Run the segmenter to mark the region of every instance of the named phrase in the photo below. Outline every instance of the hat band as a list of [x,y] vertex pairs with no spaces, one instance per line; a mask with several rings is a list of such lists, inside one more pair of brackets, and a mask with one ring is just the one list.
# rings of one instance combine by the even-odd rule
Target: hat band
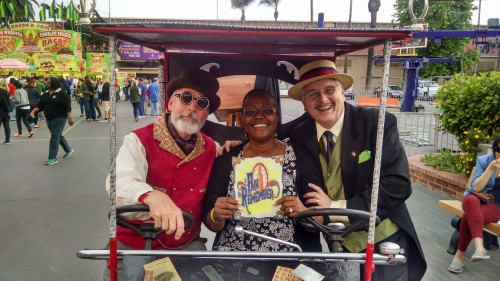
[[327,68],[316,68],[304,73],[300,78],[299,81],[301,82],[309,79],[312,78],[320,76],[334,74],[338,74],[337,70],[334,68],[329,67]]

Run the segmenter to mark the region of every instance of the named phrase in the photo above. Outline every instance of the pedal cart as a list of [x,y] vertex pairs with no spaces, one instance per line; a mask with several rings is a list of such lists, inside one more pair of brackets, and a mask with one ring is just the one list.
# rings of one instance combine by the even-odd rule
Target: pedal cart
[[[149,261],[159,257],[169,257],[182,280],[272,280],[280,266],[303,271],[305,280],[315,280],[310,269],[324,276],[324,280],[359,280],[359,264],[365,264],[365,280],[370,280],[375,266],[388,266],[407,262],[398,245],[391,243],[383,243],[375,254],[374,245],[374,229],[378,220],[376,216],[383,130],[392,41],[411,38],[411,30],[389,29],[269,28],[189,24],[170,22],[137,22],[133,23],[108,23],[90,24],[93,32],[110,36],[110,69],[115,69],[115,52],[117,39],[135,43],[164,53],[164,59],[159,61],[158,69],[160,89],[160,111],[164,113],[166,100],[164,89],[170,77],[177,77],[182,69],[190,67],[203,69],[220,78],[235,75],[256,75],[255,87],[267,87],[280,105],[279,81],[295,84],[298,78],[298,68],[315,59],[335,60],[339,56],[370,47],[385,45],[385,62],[380,109],[370,212],[345,209],[325,209],[309,210],[298,214],[294,222],[323,234],[331,252],[302,252],[296,244],[297,252],[231,252],[209,251],[174,251],[150,250],[151,241],[161,232],[150,223],[135,225],[122,218],[123,212],[150,211],[145,205],[115,207],[115,167],[116,145],[115,100],[112,94],[112,108],[110,138],[110,169],[111,191],[110,228],[110,250],[80,250],[77,257],[88,259],[109,260],[111,280],[116,280],[116,267],[118,259],[129,257],[142,257]],[[215,115],[224,116],[227,126],[208,121],[202,131],[220,143],[240,138],[243,130],[234,126],[239,108],[229,106],[221,107]],[[116,224],[127,227],[140,234],[147,241],[145,250],[117,250]],[[344,253],[340,244],[346,234],[361,229],[368,229],[367,253]],[[337,221],[323,226],[311,217],[337,215],[359,218],[347,228]],[[304,116],[289,122],[280,122],[278,137],[284,135],[302,121]],[[277,240],[239,228],[241,235],[252,235],[275,241]],[[115,83],[115,73],[111,72],[111,86]],[[238,97],[222,96],[223,104],[225,99],[238,99]],[[185,221],[190,222],[189,215],[184,214]],[[241,105],[241,97],[234,104]],[[136,276],[132,280],[143,280]],[[125,271],[128,265],[124,262]]]

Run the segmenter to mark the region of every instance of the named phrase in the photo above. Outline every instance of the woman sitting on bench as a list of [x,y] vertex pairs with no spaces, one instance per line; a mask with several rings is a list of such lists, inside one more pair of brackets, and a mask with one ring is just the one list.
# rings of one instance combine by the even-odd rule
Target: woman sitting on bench
[[462,273],[464,265],[463,263],[464,253],[472,239],[474,241],[475,251],[471,258],[472,263],[490,258],[486,250],[483,245],[483,226],[489,223],[498,221],[500,218],[500,136],[494,140],[492,148],[493,153],[477,157],[476,168],[470,186],[471,189],[477,192],[483,191],[492,194],[495,198],[495,203],[482,203],[477,197],[466,190],[462,202],[462,208],[464,212],[460,226],[458,249],[448,270],[454,273]]

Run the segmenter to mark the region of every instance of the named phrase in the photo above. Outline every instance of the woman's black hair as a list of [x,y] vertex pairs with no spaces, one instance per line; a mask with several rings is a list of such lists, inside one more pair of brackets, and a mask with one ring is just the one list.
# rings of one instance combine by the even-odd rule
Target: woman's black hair
[[22,83],[18,80],[14,80],[16,81],[13,81],[13,85],[17,88],[18,88],[18,89],[23,87]]
[[278,106],[277,102],[273,96],[267,91],[263,89],[252,89],[254,90],[250,90],[244,97],[242,103],[242,109],[244,108],[247,102],[250,97],[262,94],[266,95],[271,98],[272,102],[273,102],[273,106],[275,106],[278,111]]
[[51,76],[49,79],[49,90],[58,90],[56,89],[60,88],[60,83],[58,79],[56,78],[58,77]]
[[495,153],[493,149],[495,148],[499,148],[500,146],[500,136],[496,138],[493,142],[492,149],[493,151],[493,155]]

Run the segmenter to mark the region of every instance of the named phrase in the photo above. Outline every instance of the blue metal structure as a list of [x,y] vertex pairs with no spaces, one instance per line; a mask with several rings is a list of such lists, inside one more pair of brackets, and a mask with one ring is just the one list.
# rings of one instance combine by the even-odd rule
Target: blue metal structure
[[[437,63],[450,63],[454,60],[451,58],[436,58],[414,57],[406,58],[391,58],[390,61],[393,62],[403,62],[405,71],[405,83],[406,87],[402,105],[401,106],[401,111],[410,112],[418,95],[418,91],[417,89],[419,77],[419,72],[423,67],[425,62],[426,63],[432,62]],[[384,58],[378,58],[375,62],[384,62]]]
[[[452,62],[452,58],[438,58],[412,57],[406,58],[391,58],[391,62],[404,62],[405,76],[406,85],[405,94],[401,108],[402,111],[407,112],[411,111],[418,94],[417,88],[419,77],[419,72],[423,67],[424,63],[433,62],[437,63]],[[494,42],[494,47],[499,47],[496,43],[500,40],[492,41],[487,38],[500,37],[500,30],[443,30],[441,31],[426,31],[416,32],[412,34],[412,38],[434,38],[434,43],[441,43],[442,38],[469,38],[473,39],[475,44],[485,45],[493,45],[490,43]],[[378,58],[375,62],[384,62],[383,58]],[[481,51],[486,50],[491,51],[492,47],[486,49],[482,48]]]

